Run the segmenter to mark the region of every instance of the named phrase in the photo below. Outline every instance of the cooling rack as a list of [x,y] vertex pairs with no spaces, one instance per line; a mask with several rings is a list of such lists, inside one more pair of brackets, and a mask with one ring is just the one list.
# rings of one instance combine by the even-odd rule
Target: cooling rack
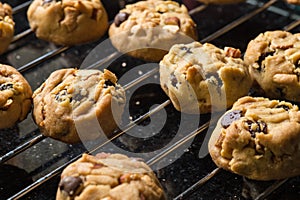
[[[8,52],[0,56],[1,63],[12,65],[20,71],[29,82],[34,90],[48,77],[50,73],[58,69],[71,67],[82,68],[107,68],[114,72],[118,77],[123,77],[130,71],[132,76],[125,80],[120,79],[129,99],[124,109],[129,113],[124,116],[122,125],[109,140],[97,141],[89,145],[83,144],[68,145],[43,136],[34,123],[30,113],[26,120],[12,128],[0,131],[0,193],[1,199],[54,199],[61,171],[70,163],[79,158],[85,152],[94,154],[103,151],[115,153],[121,149],[133,155],[143,155],[144,161],[153,168],[166,192],[169,199],[300,199],[300,181],[299,177],[276,181],[261,182],[249,180],[225,171],[215,166],[209,155],[198,155],[206,142],[209,128],[214,126],[216,116],[206,115],[194,116],[186,115],[175,110],[167,97],[160,89],[158,67],[157,63],[149,63],[122,55],[113,48],[106,48],[102,55],[95,56],[95,60],[82,65],[99,45],[109,43],[106,36],[93,43],[72,47],[57,46],[37,39],[29,28],[25,12],[32,1],[12,1],[7,2],[13,6],[14,18],[16,22],[16,34]],[[300,21],[299,8],[278,0],[262,1],[249,0],[243,3],[228,5],[204,5],[200,3],[194,3],[189,12],[197,24],[200,42],[210,42],[220,47],[232,46],[245,51],[247,43],[261,32],[279,29],[298,33]],[[127,1],[120,4],[116,1],[102,1],[109,11],[110,20]],[[128,133],[135,132],[142,134],[146,130],[152,133],[151,137],[137,138]],[[158,129],[155,120],[160,120],[164,123]],[[114,148],[111,143],[119,148]]]

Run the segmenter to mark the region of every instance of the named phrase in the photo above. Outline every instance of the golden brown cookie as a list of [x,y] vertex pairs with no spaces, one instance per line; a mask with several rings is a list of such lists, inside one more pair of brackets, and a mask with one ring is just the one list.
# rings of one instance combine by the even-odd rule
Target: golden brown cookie
[[13,20],[12,11],[12,10],[11,6],[5,3],[1,3],[0,1],[0,54],[4,53],[7,49],[13,38],[14,34],[14,28],[15,24]]
[[260,180],[266,180],[283,179],[289,177],[300,175],[300,153],[299,149],[300,137],[300,112],[298,106],[292,104],[288,102],[275,100],[270,100],[266,98],[258,97],[252,97],[248,96],[239,99],[233,106],[219,121],[211,137],[208,145],[210,154],[214,162],[220,167],[251,179]]
[[173,44],[180,43],[188,43],[197,39],[196,25],[188,14],[188,10],[184,5],[180,5],[176,2],[172,1],[152,0],[147,0],[128,5],[117,14],[112,25],[109,27],[109,36],[113,45],[121,52],[141,59],[153,61],[160,61],[162,58],[168,51]]
[[121,154],[112,154],[100,153],[95,156],[83,154],[81,158],[65,168],[61,175],[61,178],[57,192],[56,200],[79,199],[120,200],[139,200],[143,199],[152,200],[165,200],[166,198],[159,182],[155,175],[152,171],[145,163],[134,158],[130,158]]
[[219,111],[231,106],[240,97],[247,95],[252,83],[247,67],[240,57],[241,55],[240,50],[229,47],[224,48],[224,50],[208,43],[202,44],[198,42],[194,42],[189,44],[180,44],[174,45],[160,63],[160,83],[162,88],[169,97],[177,110],[189,113],[199,113],[199,108],[201,113],[208,113],[212,111]]
[[35,33],[38,38],[52,42],[56,44],[69,46],[95,41],[105,34],[108,28],[108,17],[105,9],[100,0],[34,0],[29,7],[27,14],[28,20],[31,28]]
[[31,109],[32,103],[32,91],[30,86],[26,79],[14,68],[10,66],[6,65],[0,64],[0,129],[12,127],[16,123],[24,120]]
[[249,67],[249,71],[255,82],[254,88],[258,91],[264,90],[262,95],[270,98],[288,100],[296,102],[300,102],[300,83],[299,79],[300,75],[300,33],[294,34],[284,31],[279,30],[275,31],[269,31],[260,34],[254,39],[249,42],[244,57],[245,62]]
[[[33,113],[34,119],[44,135],[67,143],[76,143],[82,141],[97,139],[103,132],[109,137],[120,122],[125,102],[125,93],[123,89],[117,82],[116,76],[111,72],[107,70],[102,71],[98,70],[79,70],[70,68],[58,70],[52,73],[46,81],[34,92],[33,97],[34,108]],[[99,126],[99,131],[94,132],[92,129]]]

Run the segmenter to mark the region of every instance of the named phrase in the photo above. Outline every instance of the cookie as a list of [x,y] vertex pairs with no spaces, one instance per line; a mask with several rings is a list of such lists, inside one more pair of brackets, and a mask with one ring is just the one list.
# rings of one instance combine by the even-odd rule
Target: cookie
[[246,177],[250,179],[261,180],[270,180],[283,179],[289,177],[300,175],[300,153],[299,149],[300,137],[300,112],[298,106],[285,101],[271,100],[267,98],[246,96],[238,100],[233,106],[219,121],[209,141],[209,152],[216,165],[232,172]]
[[198,1],[205,4],[233,4],[238,3],[245,2],[245,0],[196,0]]
[[4,53],[6,51],[12,40],[14,35],[14,28],[15,24],[13,20],[12,11],[12,10],[11,6],[5,3],[1,3],[0,1],[0,54]]
[[34,120],[44,135],[67,143],[74,143],[96,139],[103,133],[109,137],[120,122],[124,107],[125,101],[125,93],[123,89],[117,82],[116,76],[111,72],[107,70],[102,71],[98,70],[81,70],[71,68],[67,69],[61,69],[53,72],[43,84],[39,88],[34,91],[33,98],[34,107],[33,112]]
[[101,153],[94,156],[83,153],[82,157],[65,168],[61,175],[61,178],[57,192],[56,200],[79,199],[119,200],[138,200],[142,199],[157,200],[165,200],[166,198],[161,186],[158,180],[153,172],[145,163],[134,158],[130,158],[121,154],[111,154]]
[[189,44],[178,44],[173,46],[168,53],[159,64],[160,80],[161,87],[170,98],[175,108],[180,111],[195,114],[200,112],[203,113],[208,113],[212,111],[219,111],[231,106],[237,99],[248,94],[252,81],[248,72],[248,69],[241,58],[240,59],[241,54],[239,50],[231,47],[227,47],[221,49],[209,43],[202,44],[198,42],[194,42]]
[[35,33],[38,38],[55,43],[55,44],[68,46],[91,42],[96,40],[105,34],[108,28],[108,17],[105,9],[100,0],[34,0],[28,8],[27,15],[30,27]]
[[[284,31],[278,30],[276,31],[269,31],[260,34],[254,39],[249,42],[244,57],[245,62],[249,67],[249,71],[255,83],[254,88],[261,96],[265,96],[269,98],[293,101],[296,102],[300,102],[300,83],[299,79],[300,75],[300,34],[294,34]],[[263,93],[259,92],[263,90]]]
[[133,4],[129,4],[116,15],[114,20],[109,29],[109,37],[114,47],[121,52],[137,58],[152,61],[160,61],[162,58],[169,50],[172,45],[178,43],[188,43],[197,40],[196,25],[188,13],[187,9],[184,5],[180,5],[176,2],[172,1],[152,0],[148,0],[146,1],[141,1]]
[[31,87],[27,81],[14,67],[6,65],[0,64],[0,129],[9,128],[16,124],[18,122],[20,122],[26,118],[31,109],[32,103],[32,92]]

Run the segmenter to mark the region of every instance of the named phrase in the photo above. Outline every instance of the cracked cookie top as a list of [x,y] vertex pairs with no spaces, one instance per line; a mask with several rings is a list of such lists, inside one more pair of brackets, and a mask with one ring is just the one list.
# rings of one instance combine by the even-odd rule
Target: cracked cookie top
[[31,29],[35,32],[37,37],[60,45],[73,45],[90,42],[99,39],[106,31],[108,27],[108,19],[106,11],[100,0],[34,0],[27,11],[28,18]]
[[262,90],[264,96],[271,98],[300,102],[300,33],[294,34],[289,32],[277,30],[278,31],[269,31],[260,34],[254,39],[249,42],[244,57],[245,62],[249,65],[249,70],[255,82],[254,89],[255,87],[259,94]]
[[145,163],[138,159],[134,158],[130,158],[121,154],[115,154],[99,153],[94,156],[85,154],[78,160],[66,167],[62,173],[61,178],[57,192],[56,200],[73,199],[89,199],[112,200],[138,200],[142,199],[161,200],[165,200],[166,198],[160,184],[155,175],[152,171]]
[[[189,44],[178,44],[174,45],[160,63],[160,79],[161,86],[171,99],[176,109],[190,113],[199,113],[199,108],[201,113],[208,113],[213,110],[215,111],[225,109],[233,104],[238,98],[247,94],[252,84],[248,69],[241,58],[241,54],[240,50],[231,47],[219,48],[209,43],[202,44],[198,42],[194,42]],[[193,103],[196,98],[197,104]]]
[[[110,38],[114,46],[120,51],[142,59],[159,61],[162,57],[170,48],[174,43],[186,43],[197,39],[196,25],[190,16],[189,16],[187,8],[185,6],[173,1],[151,0],[141,1],[133,4],[129,4],[115,16],[114,23],[110,26],[109,33]],[[130,51],[134,51],[135,52],[130,54]],[[156,49],[157,53],[152,49]],[[149,50],[142,50],[146,48]]]
[[[125,94],[123,89],[117,82],[116,76],[111,72],[107,70],[102,71],[98,70],[81,70],[70,68],[58,70],[52,73],[48,78],[39,88],[35,90],[33,95],[34,107],[34,119],[44,135],[60,140],[67,143],[76,143],[76,142],[94,139],[100,137],[102,133],[101,130],[108,136],[112,134],[114,130],[120,122],[125,102]],[[94,133],[92,126],[99,127],[99,131],[95,130]]]
[[184,5],[180,5],[176,2],[172,1],[152,0],[148,0],[146,1],[141,1],[134,4],[129,4],[123,9],[116,15],[114,21],[114,25],[122,30],[123,29],[136,29],[139,25],[143,28],[152,28],[158,26],[162,26],[166,29],[168,29],[171,31],[179,31],[195,33],[192,28],[196,26],[192,19],[189,17],[187,9]]
[[300,157],[299,145],[300,141],[300,112],[298,106],[285,101],[271,100],[264,98],[247,96],[239,99],[227,113],[223,115],[219,121],[216,128],[212,134],[209,144],[209,151],[214,161],[218,166],[251,179],[262,180],[266,180],[281,179],[299,175]]

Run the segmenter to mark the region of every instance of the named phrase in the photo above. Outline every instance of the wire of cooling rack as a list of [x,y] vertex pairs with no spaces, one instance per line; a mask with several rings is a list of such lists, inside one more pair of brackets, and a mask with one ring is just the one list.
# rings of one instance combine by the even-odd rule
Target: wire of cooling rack
[[198,181],[190,187],[187,189],[182,193],[173,199],[174,200],[180,200],[185,199],[193,193],[197,191],[197,189],[204,185],[206,183],[218,173],[221,171],[221,168],[215,168],[214,170]]
[[158,155],[152,157],[148,162],[147,160],[147,164],[151,166],[152,165],[153,165],[166,156],[181,146],[182,146],[187,142],[193,139],[199,134],[203,132],[208,128],[210,123],[211,123],[211,120],[201,126],[196,130],[188,134],[184,137],[176,142],[159,154],[156,154]]
[[268,8],[278,0],[271,0],[265,4],[263,4],[260,8],[256,9],[253,11],[249,13],[244,15],[236,20],[233,21],[225,26],[221,28],[217,31],[216,31],[212,34],[205,38],[201,40],[202,43],[209,42],[219,37],[225,33],[250,19],[261,12]]
[[14,39],[13,37],[12,43],[13,43],[23,38],[33,32],[32,31],[31,29],[28,29],[14,36]]
[[264,199],[272,193],[288,180],[289,180],[288,177],[287,179],[279,180],[274,183],[264,191],[255,198],[255,200],[262,200]]
[[59,48],[58,48],[47,53],[26,64],[17,69],[19,72],[23,73],[23,72],[32,68],[36,66],[41,63],[46,61],[57,55],[58,55],[63,52],[67,50],[68,49],[70,48],[65,46],[64,46]]
[[30,5],[32,1],[28,1],[26,2],[25,2],[16,6],[12,9],[13,13],[13,14],[17,14],[18,13],[29,6]]
[[18,146],[14,149],[12,150],[0,157],[0,164],[1,164],[12,158],[29,148],[45,139],[46,137],[40,134],[28,141]]

